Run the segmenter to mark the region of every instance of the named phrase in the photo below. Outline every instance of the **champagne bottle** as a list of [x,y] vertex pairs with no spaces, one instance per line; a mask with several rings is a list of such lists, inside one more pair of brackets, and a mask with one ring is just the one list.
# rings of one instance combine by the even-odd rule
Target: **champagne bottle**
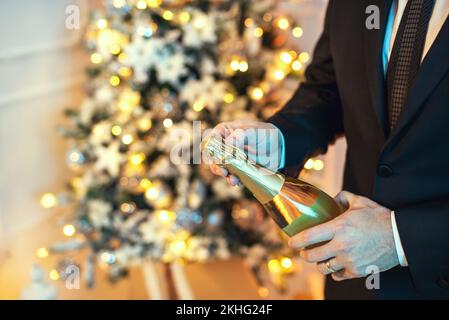
[[245,153],[240,149],[225,143],[222,138],[212,135],[203,142],[202,148],[214,163],[226,169],[233,175],[239,178],[240,182],[246,187],[263,206],[275,222],[288,236],[292,236],[304,230],[333,219],[344,211],[333,198],[318,188],[306,182],[273,172],[250,160]]

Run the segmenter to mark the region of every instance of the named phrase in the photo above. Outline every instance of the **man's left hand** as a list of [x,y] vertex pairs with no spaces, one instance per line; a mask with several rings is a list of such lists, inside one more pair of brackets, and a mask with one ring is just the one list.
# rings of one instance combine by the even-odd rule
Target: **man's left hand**
[[[367,198],[344,191],[335,196],[335,200],[348,209],[342,215],[330,221],[299,233],[290,239],[289,245],[296,249],[300,249],[300,256],[308,262],[317,263],[318,270],[325,275],[331,273],[334,280],[338,281],[367,276],[370,271],[368,267],[376,266],[380,273],[398,265],[399,261],[396,251],[391,222],[391,210],[384,207]],[[317,247],[308,249],[305,247],[329,241]]]

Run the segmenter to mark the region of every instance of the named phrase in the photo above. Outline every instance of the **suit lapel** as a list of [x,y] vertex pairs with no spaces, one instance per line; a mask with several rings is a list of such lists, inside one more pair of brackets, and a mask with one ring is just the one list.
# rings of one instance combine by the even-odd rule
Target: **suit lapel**
[[398,135],[401,131],[405,129],[425,104],[426,100],[442,79],[449,71],[449,18],[448,18],[442,28],[421,66],[418,73],[414,84],[411,89],[403,110],[396,127],[392,133],[389,140],[391,140]]
[[392,0],[366,0],[366,6],[375,5],[379,7],[380,11],[380,30],[370,30],[364,28],[364,42],[366,64],[369,88],[370,90],[372,101],[378,120],[385,138],[387,129],[387,109],[385,81],[382,56],[384,39],[389,15],[392,3]]

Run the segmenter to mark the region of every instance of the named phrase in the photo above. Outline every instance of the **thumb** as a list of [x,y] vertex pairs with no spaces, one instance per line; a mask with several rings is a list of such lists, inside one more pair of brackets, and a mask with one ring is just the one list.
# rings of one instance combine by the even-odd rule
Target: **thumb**
[[336,195],[334,199],[342,208],[346,209],[346,210],[350,208],[352,203],[354,202],[357,196],[354,194],[347,191],[342,191]]

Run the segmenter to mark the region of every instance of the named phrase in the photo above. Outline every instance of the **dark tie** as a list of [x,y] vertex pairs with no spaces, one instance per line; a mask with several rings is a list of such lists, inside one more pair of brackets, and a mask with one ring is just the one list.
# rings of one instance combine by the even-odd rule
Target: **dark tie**
[[429,23],[435,2],[435,0],[408,0],[408,2],[397,33],[391,55],[387,72],[387,86],[390,132],[394,129],[397,123],[405,104],[409,91],[413,84],[421,63]]

